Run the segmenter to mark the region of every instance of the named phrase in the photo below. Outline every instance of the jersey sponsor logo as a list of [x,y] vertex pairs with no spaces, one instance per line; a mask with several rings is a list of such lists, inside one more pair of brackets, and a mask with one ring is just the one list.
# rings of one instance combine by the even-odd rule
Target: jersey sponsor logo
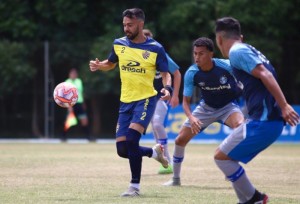
[[140,63],[135,61],[131,61],[126,65],[131,67],[138,66],[140,65]]
[[142,68],[138,68],[139,65],[140,67],[140,63],[135,61],[131,61],[126,65],[122,65],[121,69],[124,71],[131,72],[140,73],[144,73],[144,74],[146,73],[146,69]]
[[[213,91],[218,90],[231,89],[231,85],[230,84],[217,86],[218,87],[213,87],[205,86],[205,82],[199,82],[198,84],[201,89],[204,90]],[[225,84],[228,81],[226,77],[222,77],[221,76],[220,81],[222,84],[221,79]]]
[[198,83],[200,87],[201,87],[205,86],[205,82],[200,82]]
[[143,52],[142,55],[144,59],[148,59],[150,56],[150,52],[146,50],[146,51]]
[[219,80],[221,84],[226,84],[228,80],[226,76],[224,76],[220,77],[220,80]]
[[217,87],[201,87],[201,89],[209,91],[215,91],[218,90],[216,91],[227,89],[231,89],[231,85],[229,84],[227,85],[221,85]]

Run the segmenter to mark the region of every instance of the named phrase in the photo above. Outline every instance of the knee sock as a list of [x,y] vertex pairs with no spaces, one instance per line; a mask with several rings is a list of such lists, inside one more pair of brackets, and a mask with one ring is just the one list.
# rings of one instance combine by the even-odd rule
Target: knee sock
[[128,151],[127,142],[125,141],[121,141],[116,143],[117,153],[120,157],[124,158],[128,158]]
[[132,180],[131,178],[131,183],[140,183],[141,174],[142,162],[142,157],[139,146],[139,142],[141,135],[142,134],[133,129],[129,128],[126,137],[126,141],[128,149],[128,155],[131,172]]
[[238,162],[230,160],[215,160],[215,162],[220,169],[225,175],[228,180],[232,182],[232,185],[239,199],[239,202],[243,203],[246,202],[252,198],[255,192],[255,188],[254,187],[249,180],[243,168]]
[[173,156],[173,177],[176,178],[180,178],[181,166],[182,162],[184,158],[184,155],[185,147],[179,146],[175,144],[175,146]]
[[[121,141],[116,143],[117,153],[120,157],[124,158],[128,158],[128,149],[127,142],[125,141]],[[142,156],[144,156],[151,157],[153,152],[152,149],[152,148],[145,147],[141,146],[139,146],[140,152]]]

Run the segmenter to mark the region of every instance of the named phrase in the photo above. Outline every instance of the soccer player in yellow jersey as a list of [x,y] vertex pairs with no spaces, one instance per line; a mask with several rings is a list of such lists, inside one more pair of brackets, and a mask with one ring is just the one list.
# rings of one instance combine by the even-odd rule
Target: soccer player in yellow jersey
[[157,160],[166,168],[168,167],[168,161],[163,155],[163,150],[161,145],[157,144],[152,148],[139,146],[139,142],[141,137],[148,125],[153,115],[155,109],[157,92],[154,88],[153,82],[157,69],[161,73],[163,81],[164,87],[161,91],[163,94],[159,100],[169,100],[171,90],[171,79],[168,73],[168,63],[165,51],[161,44],[151,38],[147,38],[143,33],[145,17],[144,12],[138,8],[127,9],[123,13],[123,27],[126,36],[118,39],[114,39],[112,50],[107,60],[99,61],[97,58],[90,61],[90,70],[95,71],[99,70],[104,71],[115,69],[117,62],[119,66],[121,82],[121,94],[119,112],[119,116],[116,131],[116,142],[117,152],[120,157],[128,158],[131,171],[131,181],[128,190],[120,196],[139,196],[140,192],[140,184],[142,161],[143,156],[151,157]]

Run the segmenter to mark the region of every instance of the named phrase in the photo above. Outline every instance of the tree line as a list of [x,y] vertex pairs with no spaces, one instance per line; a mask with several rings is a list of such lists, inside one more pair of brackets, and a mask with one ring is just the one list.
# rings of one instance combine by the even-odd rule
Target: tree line
[[[169,54],[180,66],[183,74],[192,62],[191,43],[197,38],[203,36],[208,37],[214,40],[214,23],[217,18],[225,16],[232,16],[238,19],[241,23],[244,41],[248,42],[264,52],[274,65],[277,71],[280,84],[289,102],[293,104],[300,104],[300,96],[298,92],[300,84],[300,71],[297,66],[299,61],[298,52],[300,45],[300,16],[297,10],[300,5],[300,0],[281,1],[277,0],[260,1],[256,0],[245,0],[241,1],[231,0],[191,0],[187,1],[175,0],[155,0],[111,1],[83,0],[72,1],[60,0],[51,1],[33,0],[11,0],[0,2],[0,114],[0,129],[8,131],[16,125],[16,121],[27,121],[19,129],[24,130],[37,136],[42,134],[43,106],[44,49],[43,42],[49,42],[50,48],[50,62],[51,76],[55,84],[64,81],[70,68],[74,67],[78,68],[85,85],[85,93],[88,100],[95,134],[102,132],[111,132],[117,113],[110,111],[117,109],[119,93],[120,85],[118,70],[105,73],[91,74],[88,68],[88,60],[96,58],[105,59],[110,51],[113,39],[123,36],[122,19],[122,11],[127,8],[138,7],[144,9],[146,16],[145,27],[153,31],[155,39],[163,45]],[[56,122],[58,126],[64,116],[61,110],[56,110],[57,117]],[[222,57],[216,48],[215,57]],[[114,101],[108,106],[107,102],[110,98]]]

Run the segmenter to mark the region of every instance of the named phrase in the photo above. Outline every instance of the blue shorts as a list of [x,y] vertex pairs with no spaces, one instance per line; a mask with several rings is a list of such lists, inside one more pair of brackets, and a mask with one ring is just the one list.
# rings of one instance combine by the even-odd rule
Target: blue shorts
[[146,130],[151,120],[155,110],[156,104],[156,100],[157,100],[156,96],[154,96],[149,98],[129,103],[126,103],[120,102],[119,115],[116,131],[116,136],[118,137],[122,136],[126,136],[128,129],[129,125],[132,123],[137,123],[143,126]]
[[258,121],[250,120],[233,130],[233,131],[221,144],[219,148],[224,153],[229,156],[233,160],[240,161],[244,163],[248,163],[250,161],[259,153],[265,149],[273,143],[281,135],[284,125],[284,120],[272,121]]

